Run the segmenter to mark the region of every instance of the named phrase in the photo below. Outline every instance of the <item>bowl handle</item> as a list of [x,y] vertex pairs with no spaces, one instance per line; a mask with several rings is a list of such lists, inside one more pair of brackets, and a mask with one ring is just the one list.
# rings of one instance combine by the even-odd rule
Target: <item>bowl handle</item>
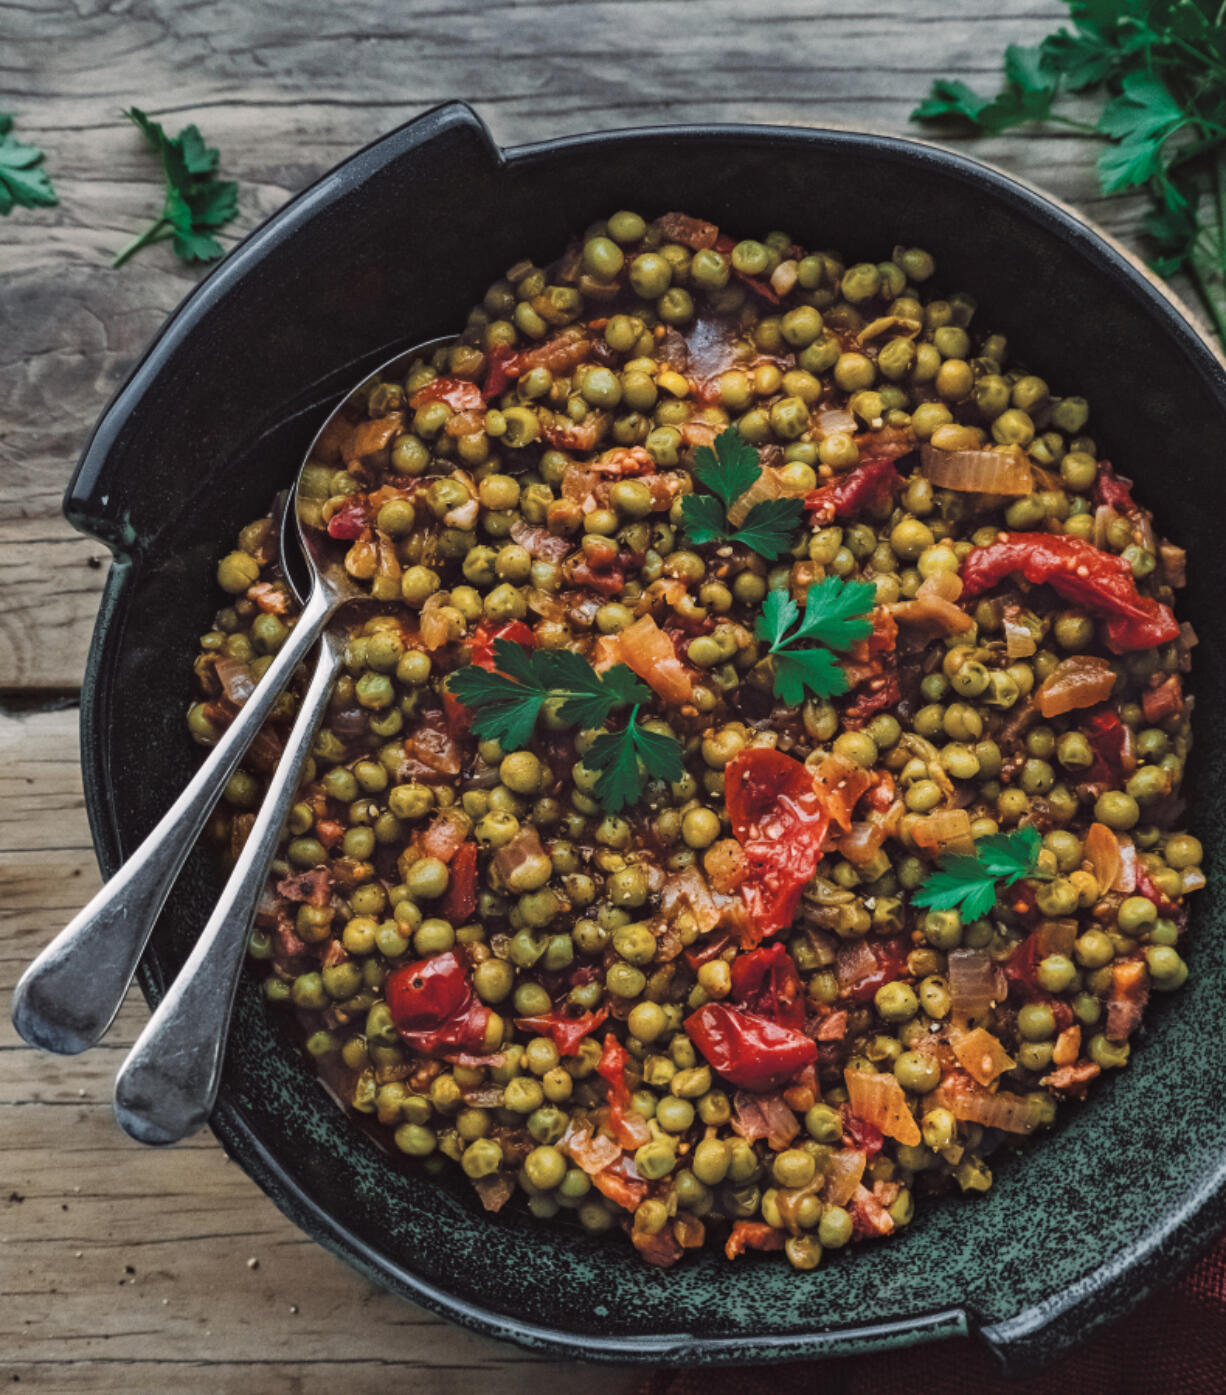
[[[105,409],[77,465],[62,504],[69,523],[123,555],[139,552],[150,535],[166,521],[157,508],[157,477],[173,444],[164,439],[136,440],[135,407],[155,401],[168,421],[183,409],[172,380],[178,356],[193,338],[197,344],[219,339],[218,323],[230,327],[254,317],[256,335],[264,331],[257,318],[269,277],[280,276],[297,253],[286,248],[291,239],[316,260],[351,245],[366,200],[379,201],[390,186],[414,213],[414,193],[423,190],[420,219],[427,224],[437,208],[443,217],[466,190],[493,178],[503,169],[503,155],[484,123],[466,103],[455,101],[436,106],[372,142],[298,194],[247,237],[199,283],[175,311]],[[319,304],[302,306],[299,323],[281,321],[276,327],[281,337],[294,340],[307,366],[296,363],[298,381],[287,385],[287,402],[296,391],[316,406],[332,388],[341,393],[372,363],[388,357],[397,345],[382,346],[345,333],[344,317]],[[227,405],[221,400],[197,421],[181,423],[180,431],[208,432],[218,457],[230,455],[236,443],[223,438]],[[312,352],[310,346],[321,339],[320,320],[326,320],[333,341]],[[149,461],[148,478],[132,467],[133,457]],[[231,355],[247,346],[234,343],[222,347]],[[358,294],[341,284],[335,295]]]

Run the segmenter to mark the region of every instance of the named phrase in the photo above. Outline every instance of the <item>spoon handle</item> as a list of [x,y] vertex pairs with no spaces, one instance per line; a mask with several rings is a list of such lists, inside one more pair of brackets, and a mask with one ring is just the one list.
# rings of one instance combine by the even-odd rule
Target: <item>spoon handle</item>
[[313,677],[252,828],[219,899],[184,966],[129,1053],[115,1080],[114,1111],[119,1125],[135,1140],[152,1146],[175,1143],[203,1126],[212,1110],[218,1090],[231,1011],[254,916],[305,764],[344,657],[344,644],[325,636]]
[[293,673],[314,644],[335,607],[318,585],[314,587],[298,620],[267,671],[181,795],[117,873],[31,963],[15,987],[11,1017],[18,1033],[31,1045],[62,1054],[75,1054],[95,1044],[107,1030],[119,1009],[153,927],[178,873],[229,779]]

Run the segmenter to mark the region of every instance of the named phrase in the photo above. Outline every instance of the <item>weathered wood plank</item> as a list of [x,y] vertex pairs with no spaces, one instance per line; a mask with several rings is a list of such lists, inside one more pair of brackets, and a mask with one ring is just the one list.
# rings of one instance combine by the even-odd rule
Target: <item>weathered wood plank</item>
[[[19,1043],[5,1012],[0,1031],[0,1379],[47,1391],[183,1390],[296,1392],[334,1390],[341,1375],[349,1392],[383,1391],[392,1366],[411,1362],[439,1395],[471,1390],[474,1378],[495,1395],[526,1391],[544,1381],[575,1380],[577,1367],[543,1361],[460,1330],[373,1287],[292,1227],[207,1133],[167,1152],[142,1149],[122,1136],[110,1114],[113,1074],[148,1012],[134,992],[103,1047],[72,1059],[32,1051]],[[15,979],[30,957],[99,884],[82,807],[74,709],[0,718],[0,1002],[7,1003]],[[634,1379],[628,1372],[583,1371],[584,1388],[600,1395],[626,1391]]]
[[[533,0],[471,8],[437,0],[408,12],[381,0],[368,0],[343,12],[299,10],[293,23],[266,7],[139,0],[117,24],[109,8],[8,2],[0,4],[0,31],[6,34],[5,89],[28,137],[46,147],[62,200],[57,209],[0,220],[6,330],[0,348],[0,587],[23,598],[0,622],[0,687],[65,688],[79,682],[102,576],[97,545],[75,538],[58,517],[58,501],[71,466],[103,404],[162,320],[198,278],[164,247],[150,249],[131,267],[113,273],[108,257],[153,215],[160,200],[149,155],[118,110],[132,100],[173,123],[196,119],[222,150],[225,172],[240,180],[242,217],[225,239],[232,242],[345,154],[434,103],[463,94],[506,144],[608,126],[740,120],[861,125],[892,133],[929,134],[908,123],[908,113],[936,75],[959,75],[990,87],[1007,42],[1032,42],[1065,14],[1056,0],[985,8],[971,0],[879,0],[868,13],[844,2],[815,15],[807,0],[779,0],[767,21],[749,23],[737,0],[682,0]],[[1144,199],[1101,199],[1093,171],[1094,143],[1064,129],[976,141],[945,131],[947,142],[1038,182],[1135,246]]]

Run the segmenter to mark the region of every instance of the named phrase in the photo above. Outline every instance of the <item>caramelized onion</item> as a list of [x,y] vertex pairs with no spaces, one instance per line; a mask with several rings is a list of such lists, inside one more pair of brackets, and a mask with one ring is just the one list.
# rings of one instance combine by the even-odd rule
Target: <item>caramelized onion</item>
[[1007,657],[1012,660],[1031,656],[1036,652],[1037,644],[1034,633],[1022,619],[1017,608],[1007,607],[1002,617],[1002,626],[1005,632]]
[[948,959],[948,975],[951,999],[951,1011],[955,1018],[965,1021],[980,1015],[992,1005],[996,997],[996,979],[995,966],[986,951],[978,949],[959,948],[950,952]]
[[916,820],[912,832],[913,839],[917,847],[937,857],[946,852],[962,852],[973,853],[974,846],[971,831],[971,819],[966,809],[943,809]]
[[215,671],[226,697],[237,706],[242,706],[250,696],[255,687],[255,680],[247,663],[241,660],[220,654],[214,661]]
[[844,829],[850,828],[852,809],[873,782],[873,775],[838,754],[832,754],[822,760],[814,772],[814,787],[819,799],[828,812],[832,820]]
[[936,572],[923,581],[913,600],[893,604],[889,609],[895,620],[910,624],[925,625],[947,634],[964,632],[973,626],[973,618],[955,604],[962,591],[962,582],[955,572]]
[[734,501],[727,511],[728,522],[739,528],[753,507],[761,502],[788,497],[802,497],[809,492],[804,485],[798,486],[787,479],[779,469],[770,466],[763,468],[759,476],[749,488]]
[[709,886],[700,872],[693,866],[668,877],[660,891],[662,912],[670,919],[682,908],[688,909],[696,923],[700,934],[711,931],[720,923],[721,913]]
[[813,429],[819,440],[835,434],[853,434],[856,430],[856,421],[852,413],[844,408],[826,408],[817,412],[813,418]]
[[935,486],[961,492],[1017,496],[1029,495],[1034,489],[1034,478],[1028,458],[1019,447],[1014,446],[997,449],[966,449],[945,451],[926,443],[921,448],[922,471]]
[[1083,853],[1090,863],[1100,896],[1113,887],[1123,869],[1120,847],[1114,832],[1101,822],[1093,822],[1083,843]]
[[862,345],[893,331],[892,337],[913,339],[920,333],[923,327],[919,320],[908,317],[893,315],[885,315],[870,321],[857,335],[857,342]]
[[840,944],[836,956],[835,970],[840,989],[846,990],[877,971],[878,966],[876,957],[870,947],[862,940],[857,939]]
[[822,1198],[833,1205],[844,1206],[855,1194],[867,1164],[866,1153],[856,1149],[841,1149],[830,1156]]
[[678,658],[672,640],[658,626],[651,616],[645,615],[617,636],[623,661],[666,702],[677,704],[691,701],[693,694],[690,676]]
[[620,1159],[622,1155],[622,1149],[616,1141],[602,1134],[593,1134],[586,1127],[572,1135],[569,1130],[567,1134],[560,1142],[560,1150],[567,1154],[575,1164],[591,1177]]
[[988,1086],[1002,1073],[1012,1068],[1015,1064],[998,1039],[991,1033],[982,1028],[977,1028],[972,1031],[956,1035],[952,1044],[953,1053],[963,1067],[980,1085]]
[[1111,664],[1101,657],[1079,654],[1063,659],[1040,685],[1035,694],[1036,704],[1044,718],[1050,718],[1075,709],[1094,706],[1108,699],[1114,687],[1116,676]]
[[553,534],[546,528],[530,524],[520,517],[511,524],[510,535],[513,541],[527,550],[532,557],[556,562],[568,555],[574,546],[569,539]]
[[902,1086],[892,1072],[888,1074],[873,1074],[848,1068],[844,1073],[844,1080],[848,1093],[851,1110],[860,1119],[875,1126],[882,1134],[906,1145],[915,1146],[922,1141],[919,1127],[909,1107]]
[[513,838],[495,853],[491,862],[492,869],[502,885],[507,886],[510,874],[532,858],[545,859],[546,855],[543,850],[537,830],[532,824],[524,824]]
[[1158,549],[1164,578],[1167,584],[1173,588],[1183,588],[1186,584],[1186,576],[1187,554],[1186,550],[1164,541],[1160,544]]
[[1014,1133],[1031,1133],[1038,1123],[1040,1106],[1029,1098],[1002,1091],[996,1094],[970,1087],[969,1083],[958,1091],[944,1091],[947,1105],[957,1119]]

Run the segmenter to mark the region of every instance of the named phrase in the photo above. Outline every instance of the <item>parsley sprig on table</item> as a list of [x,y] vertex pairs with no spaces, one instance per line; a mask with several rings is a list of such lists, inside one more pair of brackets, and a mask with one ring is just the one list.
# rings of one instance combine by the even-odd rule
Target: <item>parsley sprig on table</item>
[[799,498],[762,499],[751,507],[739,526],[731,523],[727,512],[763,474],[757,452],[732,425],[716,436],[713,448],[701,445],[695,452],[693,476],[712,493],[684,495],[681,506],[683,525],[690,541],[697,545],[718,541],[739,542],[771,562],[790,549],[803,513]]
[[58,201],[55,191],[45,170],[39,167],[44,158],[44,153],[39,147],[19,142],[12,136],[13,116],[0,112],[0,215],[7,215],[14,206],[31,207],[47,207],[56,205]]
[[224,248],[211,233],[237,217],[237,183],[215,179],[219,160],[218,149],[207,146],[196,125],[188,125],[174,138],[134,106],[123,114],[139,128],[161,159],[167,189],[161,214],[146,230],[118,253],[111,265],[118,267],[144,246],[170,239],[176,254],[185,261],[211,261],[223,256]]
[[579,655],[570,651],[529,649],[501,638],[493,643],[495,667],[492,671],[472,664],[452,675],[448,687],[455,698],[473,711],[473,730],[479,738],[496,740],[508,753],[528,744],[545,703],[558,700],[558,717],[588,729],[601,725],[619,708],[631,707],[622,730],[598,734],[583,756],[583,765],[600,773],[593,792],[599,804],[612,813],[638,801],[649,776],[675,782],[685,774],[681,746],[674,736],[650,730],[638,723],[639,710],[653,695],[626,664],[616,664],[600,675]]
[[[1183,270],[1190,276],[1222,340],[1226,344],[1226,55],[1226,9],[1219,0],[1066,0],[1074,26],[1049,35],[1036,48],[1009,46],[1004,59],[1004,88],[993,98],[984,97],[961,81],[940,80],[912,115],[917,120],[956,118],[992,135],[1031,121],[1053,122],[1077,128],[1108,142],[1097,164],[1102,191],[1108,195],[1146,186],[1152,202],[1144,226],[1157,245],[1154,270],[1167,277]],[[1063,95],[1097,89],[1104,102],[1095,126],[1052,109]]]
[[794,707],[803,703],[806,691],[821,700],[847,692],[849,682],[833,651],[843,652],[872,632],[872,621],[867,618],[875,603],[876,589],[872,583],[828,577],[810,586],[802,619],[798,604],[783,590],[769,592],[755,626],[756,636],[770,645],[768,653],[774,660],[774,695]]
[[996,903],[998,888],[1006,888],[1025,878],[1050,881],[1050,874],[1038,868],[1038,858],[1042,848],[1041,836],[1033,826],[990,835],[975,840],[975,854],[949,854],[940,859],[940,869],[928,876],[911,898],[912,906],[940,910],[958,909],[965,920],[975,920],[987,914]]

